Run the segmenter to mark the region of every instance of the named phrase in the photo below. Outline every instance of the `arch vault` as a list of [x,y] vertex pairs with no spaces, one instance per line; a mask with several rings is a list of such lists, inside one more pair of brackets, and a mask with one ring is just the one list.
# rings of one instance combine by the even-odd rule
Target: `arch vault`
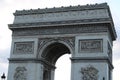
[[112,18],[109,7],[106,3],[101,3],[103,4],[88,5],[80,6],[74,6],[57,8],[28,10],[26,10],[16,11],[14,14],[15,18],[13,24],[8,24],[9,27],[12,31],[12,43],[10,56],[9,61],[9,63],[8,80],[54,80],[55,63],[59,57],[65,54],[71,54],[71,80],[112,80],[112,72],[113,68],[112,61],[112,51],[113,41],[116,40],[116,34],[113,23]]
[[54,74],[53,76],[55,69],[55,64],[59,57],[60,57],[65,54],[70,54],[70,50],[69,49],[65,44],[57,42],[53,42],[55,43],[51,43],[50,45],[46,45],[48,46],[44,48],[41,55],[40,55],[44,61],[43,77],[43,80],[50,80],[54,79]]

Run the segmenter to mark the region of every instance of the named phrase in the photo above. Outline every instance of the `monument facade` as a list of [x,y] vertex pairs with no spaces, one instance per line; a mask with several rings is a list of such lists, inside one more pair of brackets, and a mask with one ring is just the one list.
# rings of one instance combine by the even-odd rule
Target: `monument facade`
[[73,6],[56,8],[36,9],[26,10],[16,11],[14,14],[15,18],[13,24],[8,24],[9,27],[12,31],[12,43],[10,56],[9,61],[9,63],[8,80],[54,80],[55,64],[59,57],[60,57],[65,54],[71,54],[71,80],[112,80],[112,72],[113,68],[112,61],[112,51],[113,41],[116,40],[116,34],[112,18],[109,7],[106,2],[101,4],[88,5],[78,6]]

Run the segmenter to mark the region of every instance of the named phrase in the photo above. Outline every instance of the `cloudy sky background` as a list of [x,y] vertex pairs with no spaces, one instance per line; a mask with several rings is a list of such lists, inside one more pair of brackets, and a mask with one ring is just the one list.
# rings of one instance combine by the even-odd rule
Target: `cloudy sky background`
[[[80,5],[91,4],[107,2],[110,7],[116,30],[118,38],[117,39],[114,43],[113,48],[113,63],[114,67],[113,74],[113,80],[120,80],[120,48],[120,0],[0,0],[0,74],[1,76],[4,71],[6,75],[8,71],[8,59],[10,54],[11,42],[11,35],[12,33],[8,28],[7,24],[12,24],[14,19],[13,12],[14,14],[15,10],[31,9],[44,8],[48,7],[49,8],[55,7],[68,6],[73,5],[71,6]],[[69,75],[67,77],[67,74],[71,74],[70,73],[70,63],[69,56],[67,55],[63,55],[58,61],[57,66],[61,66],[62,67],[58,67],[56,75],[56,79],[54,80],[70,80],[69,77],[70,79]],[[66,75],[62,75],[65,71],[66,73]],[[58,76],[61,75],[62,77]],[[64,66],[63,64],[64,61]]]

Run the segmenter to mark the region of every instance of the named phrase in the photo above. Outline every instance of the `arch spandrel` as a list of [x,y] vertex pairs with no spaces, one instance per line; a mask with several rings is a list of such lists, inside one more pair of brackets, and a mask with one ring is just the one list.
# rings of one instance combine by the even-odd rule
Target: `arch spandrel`
[[[75,45],[74,41],[75,41],[73,37],[69,37],[71,38],[49,38],[39,39],[38,49],[38,53],[37,57],[38,59],[43,58],[41,59],[45,58],[46,55],[48,55],[46,51],[50,52],[48,51],[51,51],[47,49],[51,49],[48,47],[54,47],[54,49],[57,47],[62,47],[66,48],[67,51],[65,52],[63,52],[63,54],[56,55],[55,61],[55,63],[57,59],[65,53],[68,53],[73,54],[74,52],[74,46],[75,48],[74,43]],[[51,54],[51,56],[52,56],[52,55]]]

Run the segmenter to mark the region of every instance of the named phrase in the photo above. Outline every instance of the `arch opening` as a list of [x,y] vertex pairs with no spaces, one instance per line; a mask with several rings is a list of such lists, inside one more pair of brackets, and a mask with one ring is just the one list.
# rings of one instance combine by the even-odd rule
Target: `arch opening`
[[[57,42],[55,42],[51,44],[46,47],[43,51],[42,55],[41,55],[45,61],[49,63],[50,65],[55,66],[57,61],[62,55],[66,54],[70,54],[71,53],[69,48],[67,48],[69,47],[65,45],[65,44]],[[54,76],[55,68],[53,68],[47,65],[48,66],[44,65],[43,74],[43,80],[54,80]]]
[[55,75],[55,79],[53,80],[70,80],[71,76],[70,78],[71,74],[71,62],[69,58],[72,56],[70,54],[66,54],[62,56],[57,60],[56,65]]
[[69,51],[68,47],[65,47],[67,46],[61,43],[56,42],[54,43],[50,44],[52,45],[47,46],[45,50],[43,52],[42,56],[45,60],[51,64],[55,65],[55,64],[59,57],[65,54],[70,54],[70,49]]

